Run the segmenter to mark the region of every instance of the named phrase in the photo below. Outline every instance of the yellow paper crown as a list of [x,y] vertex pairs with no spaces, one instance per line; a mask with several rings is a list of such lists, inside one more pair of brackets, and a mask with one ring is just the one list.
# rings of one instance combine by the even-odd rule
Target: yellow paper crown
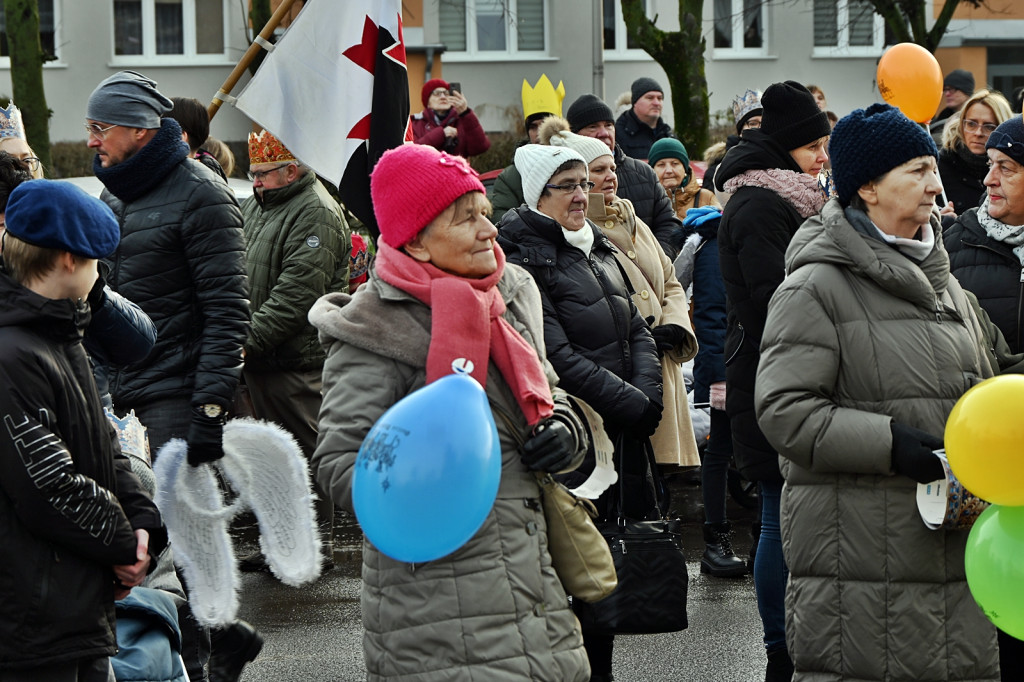
[[565,96],[565,89],[561,80],[556,90],[546,75],[542,74],[536,85],[532,88],[524,78],[522,89],[522,97],[524,118],[528,118],[533,114],[546,113],[562,116],[562,103]]
[[6,108],[0,108],[0,138],[14,138],[27,139],[23,122],[22,115],[18,107],[11,102]]
[[275,137],[268,130],[262,130],[259,134],[249,133],[248,146],[250,165],[261,163],[289,161],[297,160],[295,156]]

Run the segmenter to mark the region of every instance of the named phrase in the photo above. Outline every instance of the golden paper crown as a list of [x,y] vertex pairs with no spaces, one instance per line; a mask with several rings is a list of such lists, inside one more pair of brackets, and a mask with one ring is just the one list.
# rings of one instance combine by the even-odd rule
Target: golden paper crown
[[6,108],[0,108],[0,138],[14,138],[27,139],[23,122],[22,115],[19,108],[11,102]]
[[522,97],[524,118],[528,118],[533,114],[546,113],[562,116],[562,103],[565,96],[565,89],[561,80],[556,90],[547,76],[543,74],[532,89],[528,82],[524,79],[522,87]]
[[275,137],[268,130],[263,130],[258,134],[250,132],[248,140],[248,148],[250,165],[262,163],[288,161],[293,161],[297,158]]

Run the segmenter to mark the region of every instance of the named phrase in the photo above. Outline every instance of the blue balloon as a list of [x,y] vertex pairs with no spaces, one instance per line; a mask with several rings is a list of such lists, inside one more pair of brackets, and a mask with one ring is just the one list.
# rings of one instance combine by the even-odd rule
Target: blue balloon
[[384,413],[371,429],[359,450],[353,475],[352,492],[354,511],[366,537],[383,553],[399,561],[416,563],[434,560],[450,554],[466,543],[480,528],[493,506],[501,476],[501,449],[494,419],[484,390],[478,382],[467,375],[453,374],[442,378],[406,396]]

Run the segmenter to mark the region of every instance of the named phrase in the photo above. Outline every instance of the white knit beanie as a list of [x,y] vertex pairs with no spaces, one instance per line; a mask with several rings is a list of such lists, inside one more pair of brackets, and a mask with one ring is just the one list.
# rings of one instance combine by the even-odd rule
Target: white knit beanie
[[514,159],[514,163],[522,178],[524,202],[532,209],[536,209],[545,185],[549,182],[559,167],[568,161],[575,159],[586,165],[585,159],[576,151],[570,148],[549,146],[533,144],[528,144],[517,149]]

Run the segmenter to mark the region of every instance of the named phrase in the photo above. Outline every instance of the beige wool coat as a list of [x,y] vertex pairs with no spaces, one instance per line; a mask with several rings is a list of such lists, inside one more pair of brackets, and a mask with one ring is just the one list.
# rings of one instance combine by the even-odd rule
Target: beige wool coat
[[[490,363],[485,391],[493,408],[501,446],[502,469],[497,499],[478,533],[454,553],[427,563],[409,564],[390,559],[364,538],[361,599],[364,633],[363,648],[369,681],[414,682],[518,682],[525,680],[556,682],[585,682],[591,677],[579,625],[551,563],[538,481],[521,461],[518,443],[531,432],[510,388],[494,365]],[[333,293],[320,298],[308,314],[328,352],[324,370],[324,395],[319,424],[320,439],[311,463],[315,477],[337,505],[352,511],[352,476],[360,444],[378,418],[397,401],[425,384],[425,365],[431,337],[431,308],[373,275],[355,294]],[[551,383],[556,376],[545,358],[541,296],[531,275],[508,263],[498,287],[508,308],[503,317],[536,349]],[[562,391],[554,389],[556,411],[569,410]]]
[[588,218],[598,225],[616,248],[615,256],[625,272],[633,290],[632,298],[642,317],[649,319],[653,317],[652,328],[664,324],[677,324],[686,332],[684,340],[661,357],[664,408],[661,421],[651,441],[659,464],[683,467],[699,466],[700,462],[690,416],[682,364],[697,355],[697,343],[689,317],[689,302],[685,291],[676,277],[674,267],[648,226],[638,219],[629,200],[617,198],[610,204],[605,204],[603,194],[590,194]]

